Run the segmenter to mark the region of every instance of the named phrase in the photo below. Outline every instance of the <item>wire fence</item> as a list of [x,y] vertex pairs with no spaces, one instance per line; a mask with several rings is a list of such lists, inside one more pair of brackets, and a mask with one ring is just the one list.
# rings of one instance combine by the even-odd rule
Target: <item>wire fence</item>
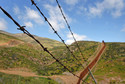
[[77,47],[78,47],[78,49],[82,56],[85,62],[86,61],[87,61],[84,57],[80,47],[74,35],[68,22],[65,15],[64,15],[61,5],[60,5],[58,0],[56,0],[58,6],[65,21],[70,32],[75,42]]
[[[87,63],[86,65],[87,61],[83,55],[83,54],[79,45],[74,35],[68,22],[65,15],[64,14],[62,9],[58,1],[59,0],[56,0],[56,2],[59,8],[64,19],[71,34],[74,40],[76,45],[78,48],[78,49],[82,56],[84,61],[85,61],[85,65],[87,66]],[[88,69],[91,74],[91,75],[95,82],[96,83],[94,76],[93,77],[92,73],[89,68]],[[82,65],[82,66],[84,69],[86,68]]]
[[[54,56],[51,52],[50,54],[50,51],[41,44],[37,39],[24,28],[26,26],[20,26],[19,23],[16,22],[5,10],[1,7],[0,7],[3,12],[12,20],[13,20],[13,21],[19,28],[18,29],[22,31],[24,31],[22,32],[26,34],[33,39],[42,47],[44,51],[51,55],[56,61],[66,69],[75,76],[79,78],[77,75],[76,75],[71,71],[62,63],[55,57]],[[61,39],[62,43],[64,44],[67,49],[71,54],[84,69],[85,67],[83,65],[77,58],[73,53],[65,42],[62,38],[54,28],[47,18],[41,11],[39,7],[38,7],[34,1],[35,0],[31,0],[32,4],[33,5],[34,5],[43,17],[45,20],[49,25],[57,36]],[[84,57],[79,45],[74,35],[68,22],[66,17],[65,16],[61,7],[58,1],[59,0],[56,0],[56,2],[59,8],[64,19],[71,34],[74,40],[77,47],[85,62],[87,62],[87,61]],[[83,82],[85,82],[84,80]],[[87,67],[87,64],[86,65]]]
[[[82,64],[73,53],[65,42],[62,38],[54,28],[47,18],[36,4],[34,1],[35,0],[31,0],[32,4],[33,5],[34,5],[43,17],[45,20],[46,22],[47,20],[47,22],[54,32],[60,39],[68,50],[71,54],[78,62],[84,69],[84,66]],[[73,33],[72,32],[72,34],[73,34]]]
[[[41,44],[39,40],[38,40],[31,34],[25,29],[25,26],[22,26],[12,18],[12,16],[0,6],[0,9],[13,21],[19,28],[16,29],[23,31],[22,32],[30,37],[38,43],[45,52],[46,52],[54,59],[62,66],[68,71],[75,76],[80,79],[80,77],[75,74],[71,71],[62,63],[53,55],[50,51]],[[46,17],[44,17],[46,21],[48,21]],[[55,32],[57,35],[59,34],[55,31]],[[82,81],[85,83],[86,83],[83,79]],[[35,4],[34,1],[33,4]],[[39,7],[38,9],[40,10]],[[52,28],[54,29],[53,26]],[[32,0],[32,1],[33,1],[34,0]],[[36,7],[37,7],[37,6],[36,5]],[[43,14],[43,16],[44,16],[44,15]],[[51,25],[51,24],[50,23],[50,25]],[[60,36],[60,38],[61,38],[61,37]],[[87,82],[87,84],[88,84],[88,83]]]

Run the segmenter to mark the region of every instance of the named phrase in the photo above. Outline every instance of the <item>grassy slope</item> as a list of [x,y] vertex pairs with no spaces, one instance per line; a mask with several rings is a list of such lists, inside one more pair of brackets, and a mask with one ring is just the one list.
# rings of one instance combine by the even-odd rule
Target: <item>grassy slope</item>
[[[0,34],[8,35],[8,37],[11,37],[16,38],[28,43],[35,45],[35,46],[39,47],[39,45],[31,38],[25,34],[21,33],[17,34],[13,34],[0,30]],[[60,41],[53,40],[48,38],[40,37],[34,35],[34,37],[40,41],[44,46],[48,48],[52,48],[58,46],[64,46],[63,43],[59,42]],[[3,39],[3,38],[2,37],[2,39]]]
[[[14,40],[12,43],[6,46],[0,46],[0,68],[5,68],[3,69],[18,67],[24,67],[28,68],[37,73],[41,75],[46,75],[61,74],[66,71],[63,67],[58,64],[55,60],[41,49],[35,45],[32,44],[35,44],[31,41],[28,43],[19,39],[14,37],[7,34],[0,33],[0,44],[6,43],[12,40]],[[120,83],[125,81],[121,80],[125,78],[124,72],[125,74],[125,66],[124,68],[125,62],[125,43],[106,43],[106,49],[100,60],[96,66],[93,70],[93,73],[98,81],[98,82],[103,80],[106,78],[111,79],[109,78],[116,77],[117,77],[121,79]],[[55,45],[53,44],[54,46],[51,47],[51,45],[48,46],[50,51],[53,53],[56,58],[57,58],[67,66],[70,70],[74,72],[80,70],[81,68],[81,67],[75,59],[74,61],[74,59],[65,47],[60,44]],[[88,59],[96,50],[99,43],[97,42],[80,41],[79,44],[85,58],[86,59]],[[78,51],[77,47],[74,42],[73,44],[69,46],[71,50],[78,58],[83,64],[84,62],[83,57],[81,56],[79,51]],[[52,41],[46,39],[46,41],[44,41],[46,44],[46,45],[51,43]],[[115,82],[118,80],[110,80],[110,83]],[[89,81],[90,77],[89,76],[87,81]],[[15,43],[17,44],[14,45],[14,42]],[[13,44],[14,46],[10,46]],[[52,42],[54,43],[55,41]],[[43,42],[43,38],[42,40]]]
[[102,80],[107,81],[104,79],[108,79],[108,83],[112,84],[121,83],[119,84],[124,83],[125,83],[125,80],[122,79],[125,79],[125,73],[124,75],[125,71],[125,66],[124,68],[125,64],[125,43],[106,43],[106,49],[100,60],[97,65],[93,71],[93,73],[98,81],[99,82],[104,81]]
[[[34,37],[40,41],[44,46],[48,48],[52,48],[58,46],[63,46],[63,44],[61,42],[47,38],[39,37],[34,35]],[[34,45],[38,45],[33,39],[28,36],[24,34],[15,34],[12,36],[14,36],[26,42],[30,43]]]
[[[73,57],[65,47],[55,47],[52,52],[53,52],[56,57],[66,66],[72,71],[74,72],[77,71],[81,70],[82,68],[78,62],[78,61],[73,58]],[[87,60],[94,52],[95,52],[98,45],[98,42],[86,42],[88,41],[84,42],[85,41],[81,42],[83,41],[79,42],[81,50],[82,50],[83,54]],[[66,70],[56,62],[54,63],[53,64],[48,66],[46,69],[46,67],[44,68],[47,72],[49,70],[50,73],[48,74],[53,74],[57,73],[56,74],[65,72]],[[84,63],[84,61],[82,55],[80,55],[80,53],[76,47],[75,43],[69,46],[71,51],[72,51],[79,61],[79,62]],[[87,46],[84,46],[85,45]]]
[[[44,61],[47,59],[48,60],[52,58],[47,56],[49,55],[46,55],[42,50],[35,48],[37,47],[30,44],[24,42],[12,36],[1,33],[0,34],[0,44],[6,43],[10,42],[12,43],[10,45],[10,43],[6,45],[0,46],[0,68],[3,69],[19,67],[25,67],[31,69],[33,71],[38,72],[39,68],[40,68],[46,64],[47,64],[48,61]],[[57,84],[56,82],[50,79],[45,78],[31,77],[24,77],[13,75],[9,75],[1,73],[0,74],[0,84],[2,83],[3,84],[26,84],[24,83],[31,84]],[[43,53],[44,53],[43,59],[41,58]],[[11,40],[13,40],[13,41],[11,42]],[[18,46],[17,44],[18,41]],[[12,42],[13,42],[14,42],[13,44]],[[15,45],[15,43],[15,41],[16,43]]]
[[[0,32],[0,44],[5,43],[12,40],[12,39],[16,41],[14,42],[19,42],[18,45],[12,46],[0,46],[0,68],[9,68],[20,67],[24,67],[28,68],[37,73],[41,75],[46,75],[61,74],[66,71],[63,67],[58,64],[55,60],[41,49],[35,45],[31,42],[31,44],[28,43],[18,39],[12,36],[5,34],[1,34]],[[125,77],[124,72],[125,74],[125,67],[123,67],[125,64],[125,43],[106,43],[107,48],[106,49],[100,60],[97,65],[94,69],[93,72],[96,77],[97,80],[100,81],[105,79],[103,78],[119,77],[122,79],[124,79]],[[55,46],[57,47],[52,47],[48,49],[62,62],[72,71],[74,72],[80,70],[81,68],[76,60],[75,60],[64,46]],[[80,41],[79,44],[85,58],[88,59],[96,50],[99,43],[97,42],[85,42]],[[74,42],[73,44],[69,46],[71,50],[78,58],[83,64],[85,62],[81,59],[83,58],[77,48]],[[49,44],[48,42],[47,44]],[[111,81],[112,83],[112,80]]]
[[50,56],[41,49],[36,47],[37,46],[34,46],[30,44],[29,44],[17,39],[14,37],[8,35],[2,34],[0,34],[0,42],[4,43],[5,41],[5,43],[11,41],[13,39],[16,43],[16,41],[18,42],[19,41],[23,43],[13,46],[9,45],[5,46],[0,46],[0,68],[5,68],[3,69],[7,68],[22,67],[24,67],[32,69],[34,71],[38,72],[40,68],[41,69],[44,65],[45,66],[50,62],[53,60]]
[[13,39],[18,40],[20,40],[14,37],[0,32],[0,43],[4,43],[9,41]]
[[[13,40],[17,41],[21,41],[22,43],[15,46],[0,46],[0,68],[5,68],[3,69],[19,67],[24,67],[28,68],[37,73],[43,75],[47,75],[60,74],[67,70],[65,70],[65,69],[56,62],[55,61],[53,58],[41,49],[38,47],[33,45],[17,39],[18,38],[13,37],[9,35],[4,34],[0,34],[0,37],[3,37],[0,40],[0,42],[7,42],[13,39]],[[74,59],[68,51],[64,46],[60,46],[59,48],[58,46],[56,47],[48,49],[54,54],[54,56],[57,58],[62,62],[71,70],[74,72],[80,70],[81,66],[79,66],[78,62],[75,60]],[[95,51],[97,47],[98,43],[96,42],[79,42],[81,49],[84,53],[83,53],[86,58],[86,59],[92,55]],[[72,51],[78,58],[83,64],[84,62],[85,61],[81,59],[83,58],[80,54],[77,49],[75,44],[73,44],[69,46]],[[83,45],[85,44],[86,46]],[[8,40],[5,40],[6,39]]]

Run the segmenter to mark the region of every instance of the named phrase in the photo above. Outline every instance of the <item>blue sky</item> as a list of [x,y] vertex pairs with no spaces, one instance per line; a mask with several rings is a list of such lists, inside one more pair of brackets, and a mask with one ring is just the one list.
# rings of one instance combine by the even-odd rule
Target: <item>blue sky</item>
[[[123,0],[58,0],[68,21],[75,36],[77,40],[88,40],[97,41],[101,42],[103,40],[107,42],[125,42],[125,1]],[[38,36],[45,37],[53,39],[60,41],[60,39],[53,32],[47,23],[39,13],[35,7],[35,6],[31,4],[30,0],[0,0],[0,6],[2,7],[11,14],[13,18],[23,26],[23,25],[27,26],[26,28],[30,33]],[[73,41],[72,37],[63,18],[57,5],[56,0],[34,0],[37,4],[37,5],[45,15],[53,26],[58,32],[63,39],[64,39],[67,44],[71,44]],[[17,30],[17,26],[0,10],[0,30],[3,30],[12,33],[22,33],[21,31]]]

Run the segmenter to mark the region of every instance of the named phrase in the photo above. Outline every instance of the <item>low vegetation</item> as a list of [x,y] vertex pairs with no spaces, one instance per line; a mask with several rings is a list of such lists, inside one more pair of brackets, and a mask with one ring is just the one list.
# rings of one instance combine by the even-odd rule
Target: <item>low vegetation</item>
[[[30,39],[28,43],[28,38],[21,34],[18,35],[20,38],[16,37],[12,36],[14,35],[4,33],[0,33],[0,68],[2,69],[15,68],[22,67],[27,68],[36,73],[39,75],[50,75],[61,74],[65,72],[67,72],[67,70],[65,69],[58,63],[47,53],[43,51],[40,47],[37,46],[40,46]],[[125,70],[125,66],[124,68],[125,62],[125,43],[106,43],[106,47],[105,51],[100,59],[98,63],[92,71],[97,81],[99,82],[106,79],[107,78],[109,79],[108,82],[109,84],[113,84],[114,82],[118,83],[124,83],[125,75],[124,76]],[[80,62],[84,64],[87,59],[93,55],[97,48],[100,44],[99,42],[89,41],[80,41],[78,42],[80,47],[83,54],[83,56],[82,56],[77,47],[75,43],[68,45],[70,49],[77,58],[79,61],[79,62],[73,58],[73,57],[62,43],[54,40],[43,38],[37,37],[41,42],[45,42],[43,44],[47,47],[50,52],[66,66],[73,72],[80,71],[82,68],[79,63]],[[11,82],[8,84],[12,84],[13,84],[13,81],[16,82],[15,84],[18,84],[17,82],[21,82],[19,84],[22,84],[26,81],[29,81],[29,84],[34,84],[33,81],[38,81],[38,83],[36,84],[46,84],[50,82],[52,82],[55,84],[55,82],[50,80],[51,79],[35,78],[28,78],[0,73],[0,82],[3,81],[4,81],[4,77],[6,82],[4,82],[5,84],[12,78],[16,77],[15,80],[12,80],[12,83]],[[89,75],[86,79],[87,82],[90,83],[91,78]],[[118,80],[113,80],[111,79],[115,77],[117,77],[120,79]],[[41,82],[41,80],[45,80],[47,82]],[[5,78],[8,77],[10,78],[8,79]],[[24,39],[20,39],[21,37]],[[89,63],[88,60],[87,63]]]
[[[14,43],[13,43],[13,46],[6,45],[8,46],[0,46],[0,68],[6,69],[9,68],[25,67],[28,68],[37,73],[40,75],[48,75],[61,74],[67,70],[65,69],[58,63],[48,54],[45,52],[39,47],[38,47],[35,45],[20,40],[21,42],[22,43],[14,46]],[[73,58],[73,57],[65,47],[66,46],[56,46],[52,48],[49,48],[49,51],[66,66],[73,72],[79,71],[81,68],[81,67],[78,61]],[[84,57],[86,60],[95,52],[98,45],[98,42],[89,42],[85,41],[87,42],[79,42],[80,47],[83,52],[84,56]],[[69,46],[70,49],[78,59],[81,63],[84,63],[84,60],[77,47],[75,43]],[[8,38],[9,35],[3,38],[7,38],[8,40],[5,42],[9,42],[11,39],[15,40],[14,42],[19,41],[18,38],[13,37],[10,39],[9,39]],[[3,40],[5,39],[0,39]]]
[[[125,71],[125,66],[124,68],[125,62],[125,43],[106,43],[106,49],[103,55],[102,55],[100,60],[96,66],[93,70],[93,72],[95,76],[99,83],[99,81],[102,81],[104,80],[107,81],[104,79],[108,79],[107,82],[109,82],[111,84],[117,84],[115,83],[119,84],[117,83],[121,84],[123,84],[121,83],[125,81],[124,78],[125,80],[125,73],[124,75]],[[88,82],[90,80],[89,78]]]
[[53,80],[49,79],[49,78],[35,77],[23,77],[16,75],[12,75],[1,73],[0,74],[0,84],[59,84]]

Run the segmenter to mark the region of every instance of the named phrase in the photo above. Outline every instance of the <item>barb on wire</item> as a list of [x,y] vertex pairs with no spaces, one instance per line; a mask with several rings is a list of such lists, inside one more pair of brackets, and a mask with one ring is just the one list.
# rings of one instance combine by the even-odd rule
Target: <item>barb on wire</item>
[[57,3],[63,17],[66,23],[71,34],[72,35],[75,42],[78,48],[78,49],[80,52],[85,62],[86,61],[87,61],[84,57],[82,52],[77,41],[78,40],[76,40],[74,35],[68,22],[66,18],[60,5],[58,1],[59,0],[56,0]]
[[79,60],[77,58],[69,48],[65,42],[58,33],[51,24],[45,16],[41,11],[34,1],[35,0],[31,0],[32,4],[33,5],[37,8],[41,15],[44,17],[45,21],[47,21],[47,22],[54,32],[61,40],[68,50],[76,60],[77,60],[82,67],[84,67],[81,62],[79,62]]
[[[39,40],[38,40],[24,28],[26,26],[20,26],[20,24],[15,21],[9,13],[7,13],[0,5],[0,9],[13,21],[19,28],[18,29],[22,31],[26,34],[37,42],[45,52],[47,52],[51,57],[52,55],[53,60],[54,59],[62,66],[71,73],[78,78],[80,78],[80,77],[76,75],[71,71],[63,64],[53,55],[50,51],[41,44]],[[83,82],[85,81],[83,80],[82,80]]]

